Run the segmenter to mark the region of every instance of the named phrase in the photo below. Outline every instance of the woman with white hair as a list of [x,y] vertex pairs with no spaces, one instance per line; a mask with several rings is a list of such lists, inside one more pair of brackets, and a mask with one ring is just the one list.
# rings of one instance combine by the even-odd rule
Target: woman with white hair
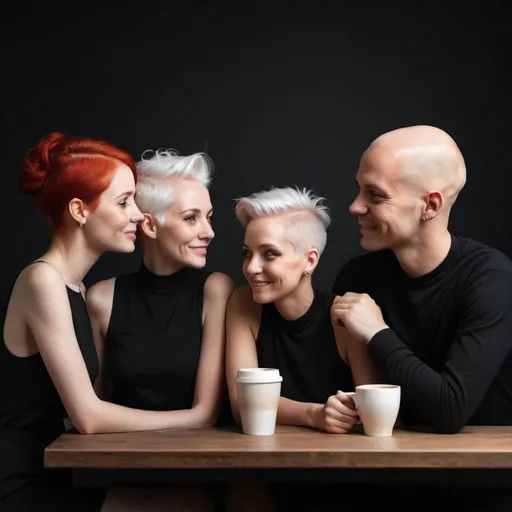
[[203,428],[215,425],[221,408],[224,379],[225,312],[228,299],[234,287],[231,278],[222,273],[204,271],[208,247],[214,237],[211,221],[213,211],[208,188],[211,178],[211,161],[204,153],[183,156],[173,150],[159,151],[148,157],[146,152],[137,166],[138,178],[135,200],[144,217],[139,226],[141,237],[142,261],[138,271],[99,282],[89,289],[87,300],[101,362],[99,392],[105,393],[117,404],[140,409],[173,411],[174,423],[170,428]]
[[326,244],[330,216],[322,198],[316,196],[310,191],[287,187],[275,188],[240,199],[236,206],[236,217],[245,229],[243,272],[248,284],[237,289],[232,295],[228,305],[227,318],[227,380],[233,415],[239,421],[236,388],[234,377],[240,367],[277,367],[283,377],[282,390],[277,419],[277,424],[305,426],[331,433],[347,433],[359,420],[351,398],[337,390],[352,391],[355,385],[376,381],[376,374],[366,350],[348,335],[346,329],[332,323],[330,312],[337,296],[313,288],[311,278]]
[[[228,303],[227,319],[226,371],[229,396],[233,415],[240,424],[235,376],[239,368],[262,367],[278,368],[283,378],[277,417],[277,424],[309,427],[330,433],[347,433],[359,421],[353,400],[341,391],[352,391],[355,385],[377,381],[377,376],[365,347],[351,338],[345,328],[332,323],[330,313],[337,296],[313,288],[311,278],[326,244],[330,216],[322,198],[307,190],[286,187],[267,190],[239,199],[235,211],[237,219],[245,229],[243,272],[248,284],[235,290]],[[330,499],[324,486],[320,492],[316,487],[310,495],[306,486],[293,486],[288,495],[284,486],[273,487],[274,495],[269,487],[232,485],[229,490],[230,511],[241,509],[241,503],[251,503],[251,510],[273,510],[280,503],[295,502],[299,493],[301,504],[313,510],[335,503],[339,506],[339,488],[335,490],[335,500]]]

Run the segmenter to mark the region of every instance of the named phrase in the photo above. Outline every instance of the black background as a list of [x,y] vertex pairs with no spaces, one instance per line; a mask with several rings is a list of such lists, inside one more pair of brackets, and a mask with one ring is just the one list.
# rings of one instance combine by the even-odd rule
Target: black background
[[[326,198],[334,219],[328,233],[328,244],[314,278],[318,287],[329,289],[339,268],[351,257],[361,252],[357,224],[347,210],[356,193],[355,176],[360,156],[369,143],[381,133],[404,125],[433,124],[453,135],[466,158],[468,181],[453,211],[450,227],[454,232],[480,240],[512,255],[512,238],[510,234],[510,89],[509,85],[511,10],[504,2],[352,2],[259,3],[241,2],[232,5],[213,2],[147,2],[111,6],[108,2],[17,2],[2,14],[1,55],[2,169],[1,204],[4,227],[4,280],[45,250],[49,242],[46,225],[29,198],[17,195],[15,175],[26,150],[47,132],[54,130],[108,140],[131,152],[137,161],[146,148],[174,148],[185,154],[206,150],[216,165],[215,178],[211,189],[216,237],[209,254],[208,269],[226,271],[240,284],[242,231],[233,217],[233,198],[274,186],[295,185],[309,187]],[[138,267],[139,249],[133,255],[105,254],[87,277],[85,284]]]

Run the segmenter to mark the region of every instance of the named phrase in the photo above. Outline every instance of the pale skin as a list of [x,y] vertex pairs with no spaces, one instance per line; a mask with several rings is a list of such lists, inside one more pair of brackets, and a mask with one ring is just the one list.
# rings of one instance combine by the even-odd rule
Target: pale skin
[[[210,224],[212,209],[207,189],[202,184],[188,180],[176,180],[174,192],[176,199],[169,208],[163,224],[159,224],[153,215],[145,213],[141,228],[143,235],[143,259],[146,267],[152,272],[158,275],[167,275],[177,271],[186,266],[204,267],[206,254],[202,254],[213,238],[214,234]],[[224,374],[225,342],[225,314],[228,300],[234,288],[233,282],[226,274],[216,272],[210,275],[205,282],[203,299],[202,320],[203,330],[199,363],[196,379],[194,403],[190,409],[166,412],[167,428],[204,428],[214,425],[220,412]],[[97,384],[99,394],[105,394],[108,387],[108,378],[102,365],[107,331],[112,309],[115,284],[115,277],[93,285],[87,294],[87,304],[91,317],[95,341],[100,357],[100,378]]]
[[[405,273],[411,277],[422,276],[436,268],[444,259],[448,253],[451,241],[448,225],[450,211],[466,179],[464,160],[454,141],[444,131],[428,126],[414,126],[393,131],[378,138],[371,144],[362,157],[356,179],[360,190],[349,211],[358,217],[362,235],[361,245],[367,250],[392,249]],[[366,294],[348,292],[336,301],[332,309],[332,319],[335,324],[345,326],[355,339],[368,344],[375,334],[388,327],[383,318],[380,308],[371,297]]]
[[119,432],[167,428],[172,422],[167,413],[136,410],[115,405],[98,398],[91,383],[75,334],[66,286],[84,292],[83,278],[104,251],[132,252],[134,248],[134,233],[142,215],[134,203],[135,186],[132,173],[124,164],[120,164],[109,188],[102,194],[99,207],[92,212],[82,200],[73,199],[64,213],[65,231],[61,234],[55,234],[49,250],[38,259],[48,262],[31,265],[21,272],[14,286],[6,315],[4,327],[4,338],[7,348],[17,357],[26,357],[39,352],[73,425],[83,434]]
[[[226,375],[231,406],[236,421],[240,423],[235,378],[238,368],[258,367],[256,346],[261,314],[261,303],[268,301],[260,293],[268,293],[267,298],[273,297],[280,314],[290,320],[298,318],[307,311],[313,300],[314,294],[311,282],[311,273],[318,263],[319,255],[317,249],[297,250],[286,238],[285,228],[281,229],[279,219],[275,216],[250,221],[246,229],[245,246],[249,254],[244,263],[244,274],[249,282],[266,281],[272,280],[272,291],[255,291],[249,286],[243,286],[235,290],[228,304],[227,315]],[[339,391],[322,404],[297,402],[283,397],[280,398],[277,419],[277,424],[304,426],[332,433],[347,433],[359,421],[352,398]],[[364,346],[353,341],[347,330],[333,323],[336,342],[340,356],[350,367],[356,384],[379,382],[378,376]],[[274,250],[277,256],[266,256],[268,250]]]

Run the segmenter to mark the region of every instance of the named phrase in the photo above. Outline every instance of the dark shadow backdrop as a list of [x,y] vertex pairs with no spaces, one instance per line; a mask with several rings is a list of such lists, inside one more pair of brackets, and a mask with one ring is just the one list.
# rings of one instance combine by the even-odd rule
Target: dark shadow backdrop
[[[329,289],[341,265],[360,252],[357,224],[347,209],[356,192],[355,178],[359,157],[373,138],[388,130],[411,124],[434,124],[448,131],[457,141],[466,159],[469,180],[453,212],[451,227],[458,234],[473,237],[512,254],[510,230],[510,146],[508,70],[510,62],[511,9],[502,2],[415,2],[413,6],[349,1],[305,3],[302,8],[296,3],[253,4],[241,2],[237,8],[212,2],[145,2],[113,8],[106,2],[63,4],[19,2],[11,6],[12,14],[2,16],[1,85],[3,184],[0,190],[2,217],[6,228],[2,283],[22,266],[42,253],[49,242],[44,222],[28,198],[18,196],[14,177],[24,152],[44,134],[56,130],[108,140],[130,151],[137,160],[147,148],[172,147],[186,154],[206,149],[216,164],[216,175],[211,191],[215,210],[214,225],[217,236],[210,251],[208,268],[228,272],[240,283],[242,231],[233,218],[233,198],[273,186],[294,185],[310,187],[326,198],[333,215],[328,244],[314,279],[320,288]],[[88,275],[87,284],[137,267],[139,251],[132,255],[106,254]]]

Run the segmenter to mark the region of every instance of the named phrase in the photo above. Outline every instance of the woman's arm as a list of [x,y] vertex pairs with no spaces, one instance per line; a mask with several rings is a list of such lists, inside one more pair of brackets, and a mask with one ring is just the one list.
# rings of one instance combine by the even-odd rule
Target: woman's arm
[[24,298],[24,320],[34,338],[50,376],[61,398],[72,423],[79,432],[86,434],[154,430],[174,427],[177,423],[171,412],[159,411],[147,411],[132,409],[103,401],[97,396],[91,383],[84,360],[77,342],[68,298],[65,286],[59,273],[49,265],[28,267],[19,277],[20,292]]
[[225,374],[226,313],[227,303],[235,287],[233,280],[224,273],[214,273],[205,281],[203,303],[203,330],[202,343],[198,371],[196,379],[194,404],[190,411],[175,411],[176,415],[180,414],[185,424],[190,426],[203,427],[213,426],[217,420],[220,412]]
[[[227,317],[226,372],[229,397],[233,415],[238,425],[240,425],[236,384],[234,379],[239,369],[244,368],[258,367],[256,340],[260,322],[261,307],[252,300],[250,287],[244,286],[236,290],[232,295],[228,304]],[[355,412],[333,396],[325,404],[305,403],[281,397],[279,403],[277,418],[277,423],[283,425],[305,426],[335,433],[343,433],[348,431],[357,421]]]
[[115,278],[111,278],[97,283],[90,287],[86,294],[86,303],[90,318],[97,352],[99,361],[99,372],[94,387],[98,396],[104,400],[108,400],[111,394],[111,386],[105,367],[105,357],[106,335],[110,320],[113,304],[113,299],[115,287]]
[[[379,373],[370,356],[367,345],[364,344],[355,339],[345,327],[340,325],[336,319],[331,313],[331,319],[336,342],[340,356],[350,368],[355,386],[366,384],[379,383],[383,383]],[[333,303],[333,305],[339,297],[336,297]]]
[[228,392],[232,414],[237,424],[240,425],[240,416],[238,406],[237,388],[235,380],[239,368],[258,368],[258,360],[256,348],[256,341],[257,331],[259,327],[261,308],[251,300],[249,286],[242,286],[233,292],[228,303],[226,315],[226,375]]

